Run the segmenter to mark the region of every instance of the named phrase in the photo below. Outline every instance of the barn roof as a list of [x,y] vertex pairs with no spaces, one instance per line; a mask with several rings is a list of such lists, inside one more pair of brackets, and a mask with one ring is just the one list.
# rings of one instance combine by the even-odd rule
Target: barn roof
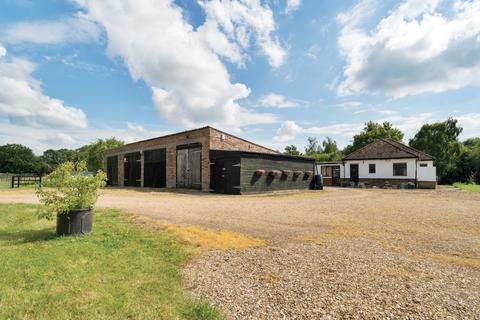
[[431,160],[435,160],[432,156],[408,146],[404,144],[389,138],[380,138],[369,144],[351,153],[344,157],[344,160],[354,160],[393,159],[410,158],[414,158],[418,159],[422,161]]

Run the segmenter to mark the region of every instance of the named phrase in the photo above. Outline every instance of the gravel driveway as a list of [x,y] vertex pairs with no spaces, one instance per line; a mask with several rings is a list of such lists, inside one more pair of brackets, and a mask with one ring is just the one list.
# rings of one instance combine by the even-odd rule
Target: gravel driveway
[[[331,188],[324,191],[298,192],[263,195],[233,196],[196,193],[176,193],[110,189],[99,200],[98,206],[119,208],[171,223],[197,225],[212,229],[236,231],[267,240],[267,246],[239,251],[209,251],[197,258],[184,269],[185,284],[194,294],[206,298],[223,309],[230,319],[267,319],[406,318],[425,319],[440,318],[463,319],[480,319],[480,193],[471,193],[442,189],[434,191],[406,190],[360,190]],[[0,201],[31,202],[35,198],[28,192],[0,192]]]

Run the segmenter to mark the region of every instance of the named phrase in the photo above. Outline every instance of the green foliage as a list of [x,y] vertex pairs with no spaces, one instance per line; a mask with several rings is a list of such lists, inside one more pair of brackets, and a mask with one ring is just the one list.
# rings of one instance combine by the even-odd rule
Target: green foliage
[[31,149],[22,145],[16,144],[8,144],[0,146],[0,172],[9,173],[34,173],[41,174],[46,171],[46,167],[43,161],[38,157],[36,157]]
[[104,165],[104,154],[106,150],[124,145],[124,142],[113,137],[108,139],[98,139],[96,142],[82,147],[77,150],[78,152],[79,159],[86,162],[88,170],[92,172],[95,172],[102,169]]
[[99,170],[95,176],[86,174],[87,167],[85,162],[74,163],[72,162],[65,162],[57,167],[54,171],[45,177],[42,182],[42,186],[37,188],[37,194],[43,206],[39,212],[39,217],[50,219],[57,214],[65,214],[74,209],[92,208],[98,197],[97,191],[106,185],[106,175],[103,171]]
[[182,285],[181,269],[195,251],[194,247],[167,232],[153,232],[134,222],[131,216],[118,210],[106,209],[95,210],[95,231],[87,237],[55,237],[55,222],[36,219],[37,206],[17,204],[0,204],[0,300],[0,319],[49,319],[53,320],[68,319],[198,319],[220,319],[218,311],[201,301],[191,298]]
[[52,149],[47,149],[49,150],[44,151],[42,158],[47,165],[49,172],[53,171],[57,166],[65,162],[70,161],[78,161],[78,153],[76,150],[66,149],[60,149],[56,150]]
[[456,159],[455,164],[455,168],[453,173],[451,179],[456,181],[472,183],[480,183],[480,138],[474,138],[465,141],[461,147],[461,152],[460,156]]
[[323,148],[321,147],[316,138],[309,137],[308,140],[309,146],[304,150],[308,151],[305,156],[316,159],[318,161],[340,161],[343,157],[343,153],[340,151],[338,149],[336,141],[335,141],[328,136],[322,143]]
[[305,154],[306,156],[310,156],[322,152],[322,149],[318,142],[316,138],[312,137],[308,137],[308,144],[306,148],[305,146]]
[[285,149],[284,154],[288,155],[297,156],[301,156],[302,154],[297,148],[295,145],[288,145],[290,146],[286,146]]
[[381,124],[370,121],[366,123],[362,131],[358,134],[354,135],[352,145],[347,146],[344,150],[344,154],[348,155],[348,154],[361,148],[373,142],[379,138],[389,138],[400,142],[404,139],[404,134],[398,129],[393,127],[393,125],[389,122],[384,122]]
[[453,184],[454,186],[455,187],[459,189],[464,190],[471,192],[480,192],[480,184],[475,184],[467,183],[469,184],[463,183],[458,183],[458,182]]
[[414,137],[410,140],[409,145],[434,157],[436,161],[437,170],[437,174],[441,183],[452,183],[453,181],[457,162],[462,152],[462,146],[458,139],[459,136],[463,129],[457,125],[457,120],[450,118],[447,121],[430,124],[424,124]]
[[335,153],[339,151],[337,145],[336,141],[329,137],[325,137],[327,138],[322,142],[323,150],[323,152],[328,154]]

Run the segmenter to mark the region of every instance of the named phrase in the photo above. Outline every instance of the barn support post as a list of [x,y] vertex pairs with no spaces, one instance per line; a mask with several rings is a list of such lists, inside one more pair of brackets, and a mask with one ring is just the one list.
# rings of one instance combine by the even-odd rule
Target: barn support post
[[117,165],[118,170],[117,174],[118,180],[118,186],[124,186],[124,157],[125,157],[123,153],[119,153],[118,156],[117,160],[118,166]]

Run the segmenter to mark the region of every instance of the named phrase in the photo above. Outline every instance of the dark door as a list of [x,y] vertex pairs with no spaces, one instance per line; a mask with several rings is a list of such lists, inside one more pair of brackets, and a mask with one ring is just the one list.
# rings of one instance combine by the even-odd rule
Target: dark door
[[118,156],[111,156],[107,158],[107,174],[108,182],[107,180],[108,185],[118,185]]
[[225,158],[216,160],[214,165],[211,167],[214,178],[214,182],[211,186],[214,192],[218,193],[229,194],[240,194],[240,160],[235,158]]
[[352,181],[358,183],[359,179],[359,165],[357,164],[350,164],[350,181]]
[[149,150],[144,152],[144,187],[157,188],[164,188],[166,185],[166,149],[158,149],[154,150]]
[[126,154],[124,162],[124,186],[141,186],[141,156],[139,151],[134,153]]
[[332,169],[332,184],[333,186],[337,185],[340,179],[340,166],[333,166]]
[[186,188],[201,189],[201,147],[193,147],[191,148],[177,149],[177,187]]

